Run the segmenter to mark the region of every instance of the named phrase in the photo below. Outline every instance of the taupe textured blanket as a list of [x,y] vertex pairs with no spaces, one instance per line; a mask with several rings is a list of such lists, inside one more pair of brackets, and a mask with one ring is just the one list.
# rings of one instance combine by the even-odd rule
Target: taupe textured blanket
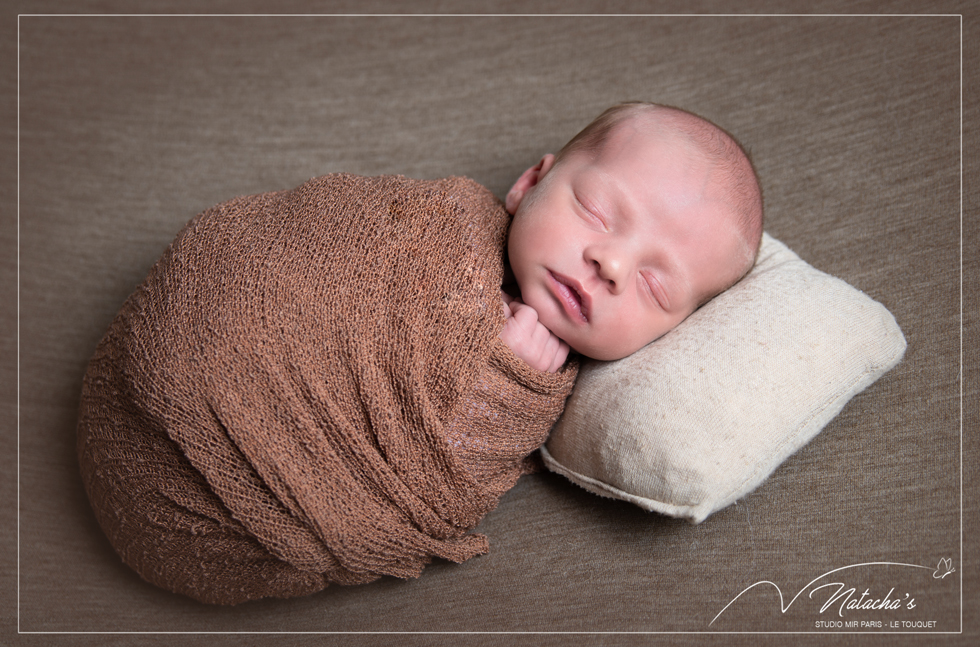
[[575,381],[574,363],[553,375],[536,372],[515,357],[497,337],[504,323],[499,293],[508,215],[488,190],[465,178],[423,181],[404,178],[333,175],[313,179],[296,189],[235,199],[204,212],[185,227],[119,313],[91,360],[82,391],[77,447],[83,479],[98,520],[121,558],[148,581],[206,602],[230,604],[267,596],[287,597],[315,592],[330,583],[359,584],[386,575],[414,578],[434,556],[460,562],[488,550],[487,539],[470,531],[527,468],[527,458],[545,439]]

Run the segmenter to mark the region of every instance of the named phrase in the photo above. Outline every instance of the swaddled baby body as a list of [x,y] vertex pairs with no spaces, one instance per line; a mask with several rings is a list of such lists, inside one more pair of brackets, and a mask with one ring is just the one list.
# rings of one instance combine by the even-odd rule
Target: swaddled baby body
[[115,319],[89,365],[81,400],[78,447],[84,482],[98,520],[123,560],[150,582],[206,602],[230,604],[268,596],[287,597],[311,593],[329,585],[368,582],[384,575],[413,578],[435,556],[460,562],[487,550],[486,538],[468,533],[529,467],[528,457],[545,439],[573,385],[578,364],[566,360],[569,348],[600,360],[623,356],[656,338],[749,269],[755,249],[754,229],[738,211],[758,193],[727,191],[749,166],[744,156],[723,163],[718,151],[741,151],[722,131],[685,131],[705,123],[682,111],[639,103],[604,114],[598,136],[586,133],[524,173],[502,204],[484,188],[462,177],[435,181],[332,175],[314,179],[296,189],[235,199],[204,212],[185,227]]

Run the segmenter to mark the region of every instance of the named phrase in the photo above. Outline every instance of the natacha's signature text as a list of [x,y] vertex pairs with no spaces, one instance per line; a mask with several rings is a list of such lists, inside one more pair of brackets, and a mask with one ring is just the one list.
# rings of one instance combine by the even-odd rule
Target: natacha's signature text
[[902,599],[891,597],[894,592],[894,587],[882,598],[874,598],[867,588],[858,598],[854,597],[856,590],[853,586],[845,590],[845,584],[837,582],[822,585],[813,589],[808,596],[812,599],[821,588],[837,587],[820,609],[820,614],[832,607],[840,600],[838,615],[843,618],[845,609],[849,611],[867,610],[880,611],[892,611],[904,609],[910,610],[915,608],[915,599],[906,593]]

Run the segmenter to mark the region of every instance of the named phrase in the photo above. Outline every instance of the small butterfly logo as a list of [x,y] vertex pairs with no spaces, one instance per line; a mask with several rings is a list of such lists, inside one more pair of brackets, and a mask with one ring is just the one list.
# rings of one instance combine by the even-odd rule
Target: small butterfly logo
[[941,558],[938,563],[937,567],[933,574],[934,579],[942,579],[956,570],[952,566],[951,558]]

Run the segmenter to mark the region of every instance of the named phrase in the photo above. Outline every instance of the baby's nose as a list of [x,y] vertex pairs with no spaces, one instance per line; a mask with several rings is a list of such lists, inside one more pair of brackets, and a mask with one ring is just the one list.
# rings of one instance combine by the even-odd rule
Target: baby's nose
[[627,263],[620,257],[614,254],[607,254],[600,258],[597,258],[593,261],[598,275],[608,286],[611,291],[615,294],[619,294],[625,289],[627,274],[626,267]]

